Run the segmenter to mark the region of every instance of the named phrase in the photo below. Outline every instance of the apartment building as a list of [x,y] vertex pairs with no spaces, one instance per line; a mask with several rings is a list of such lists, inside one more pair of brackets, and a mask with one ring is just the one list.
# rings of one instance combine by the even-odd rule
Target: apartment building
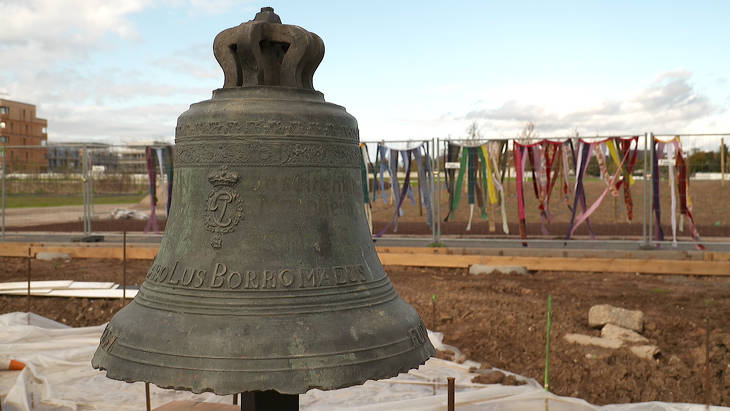
[[3,99],[0,99],[0,145],[6,145],[5,161],[7,172],[43,172],[48,169],[47,152],[47,120],[36,117],[36,105]]

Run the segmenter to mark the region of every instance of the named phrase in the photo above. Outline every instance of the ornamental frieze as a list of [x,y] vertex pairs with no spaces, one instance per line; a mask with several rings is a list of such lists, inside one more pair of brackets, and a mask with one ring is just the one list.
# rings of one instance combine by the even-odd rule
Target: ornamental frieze
[[348,141],[357,142],[359,138],[359,132],[357,128],[336,124],[319,122],[272,120],[250,120],[248,121],[224,121],[194,122],[179,124],[176,128],[176,139],[183,139],[187,137],[212,136],[291,136],[328,137]]
[[175,150],[175,167],[190,167],[216,165],[252,166],[259,167],[273,166],[280,167],[300,167],[305,166],[343,168],[359,168],[359,146],[352,144],[264,142],[260,141],[250,142],[226,142],[178,143]]

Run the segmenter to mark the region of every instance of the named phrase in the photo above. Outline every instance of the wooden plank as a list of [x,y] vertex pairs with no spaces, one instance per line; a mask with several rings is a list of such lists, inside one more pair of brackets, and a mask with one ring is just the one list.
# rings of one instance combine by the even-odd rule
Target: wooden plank
[[[114,289],[117,284],[113,282],[84,282],[74,281],[67,287],[62,288],[74,289]],[[56,288],[60,288],[62,287],[53,287]]]
[[[63,288],[67,288],[74,282],[71,280],[53,280],[49,281],[31,281],[31,290],[36,289]],[[0,290],[27,290],[28,285],[27,281],[21,281],[19,282],[10,282],[0,283]]]
[[[121,260],[123,256],[122,247],[118,246],[98,245],[62,244],[57,244],[49,245],[41,243],[26,243],[4,242],[0,244],[0,256],[9,257],[24,257],[28,255],[28,248],[31,248],[31,255],[35,256],[38,252],[57,252],[69,254],[73,258],[87,258],[116,259]],[[129,245],[127,248],[127,258],[132,259],[151,260],[155,258],[159,249],[159,245]]]
[[[439,248],[427,247],[401,247],[379,246],[375,248],[379,254],[388,253],[451,255],[481,255],[504,256],[539,257],[608,258],[673,259],[694,259],[698,260],[707,259],[707,252],[695,251],[655,250],[612,250],[570,249],[514,248],[469,248],[455,247],[449,248],[443,247]],[[730,253],[726,253],[726,259],[730,260]]]
[[[137,246],[139,245],[128,245],[127,250],[127,259],[151,260],[155,260],[159,250],[159,245]],[[122,258],[120,253],[119,259]],[[121,247],[119,247],[121,254]]]
[[[555,250],[530,250],[531,256],[525,256],[529,251],[518,249],[485,249],[413,247],[376,247],[383,264],[388,265],[428,266],[433,267],[467,267],[473,264],[483,264],[509,266],[523,266],[531,270],[574,271],[597,272],[625,272],[694,275],[730,275],[730,253],[706,252],[702,259],[698,259],[691,253],[671,255],[658,253],[650,254],[640,251],[623,251],[619,252],[583,250],[561,250],[558,257]],[[62,252],[70,254],[74,258],[99,258],[122,259],[122,248],[117,246],[95,245],[47,245],[39,243],[0,243],[0,256],[22,257],[27,255],[28,246],[34,255],[40,251]],[[136,245],[127,247],[127,258],[133,259],[151,260],[155,258],[159,249],[159,245]],[[600,258],[595,255],[603,255],[610,258]],[[513,253],[521,255],[503,255]]]
[[2,242],[0,245],[0,256],[11,257],[28,257],[28,247],[32,248],[33,243],[31,243]]
[[379,255],[383,265],[396,265],[413,266],[466,268],[473,264],[479,264],[503,266],[523,266],[530,270],[594,272],[620,272],[654,274],[707,275],[721,275],[730,276],[730,262],[720,261],[672,260],[596,258],[569,258],[557,257],[549,258],[527,257],[467,255],[442,255],[389,253]]
[[[119,288],[115,289],[108,288],[104,289],[80,289],[60,288],[56,289],[48,288],[31,288],[31,296],[54,297],[72,297],[95,298],[122,298],[123,294],[123,290]],[[0,295],[27,295],[27,289],[9,289],[7,290],[0,290]],[[139,290],[136,289],[126,289],[126,298],[134,298]]]
[[[94,289],[78,290],[63,289],[61,290],[53,290],[49,293],[42,296],[55,297],[73,297],[96,298],[122,298],[123,294],[123,289],[108,289],[92,290]],[[139,290],[136,289],[126,289],[126,298],[134,298]]]
[[724,252],[705,252],[704,255],[704,259],[707,261],[730,261],[730,253]]
[[[27,290],[14,289],[10,290],[4,290],[0,291],[0,295],[27,295]],[[37,289],[31,289],[31,296],[40,296],[49,294],[54,289],[41,289],[35,288]]]

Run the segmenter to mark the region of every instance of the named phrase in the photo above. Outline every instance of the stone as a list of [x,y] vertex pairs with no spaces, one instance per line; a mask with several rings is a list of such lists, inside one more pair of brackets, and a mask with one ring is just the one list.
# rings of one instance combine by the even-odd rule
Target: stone
[[67,253],[55,252],[37,252],[35,257],[37,260],[46,261],[60,260],[69,261],[72,259],[71,255]]
[[474,264],[469,267],[469,274],[473,275],[490,274],[496,273],[505,274],[529,274],[529,271],[525,267],[519,266],[498,266],[488,265]]
[[580,334],[566,334],[564,337],[565,341],[569,343],[573,343],[581,345],[591,345],[601,347],[601,348],[616,349],[620,348],[623,344],[623,341],[617,339],[613,339],[600,337],[596,337]]
[[492,371],[484,373],[480,373],[470,381],[473,383],[486,384],[499,384],[503,382],[505,378],[505,374],[499,371],[494,370],[496,371]]
[[638,357],[644,359],[653,359],[661,353],[657,346],[651,345],[641,345],[639,346],[633,346],[629,348],[632,353]]
[[671,372],[673,372],[681,378],[690,378],[691,372],[684,362],[676,355],[670,355],[668,362],[668,366]]
[[634,331],[610,323],[605,325],[604,325],[601,331],[601,337],[605,338],[616,339],[631,343],[649,343],[648,339]]
[[605,304],[601,305],[596,305],[591,307],[588,314],[588,318],[589,326],[596,328],[601,327],[609,323],[638,332],[643,331],[644,320],[644,316],[643,312],[636,310],[629,310]]

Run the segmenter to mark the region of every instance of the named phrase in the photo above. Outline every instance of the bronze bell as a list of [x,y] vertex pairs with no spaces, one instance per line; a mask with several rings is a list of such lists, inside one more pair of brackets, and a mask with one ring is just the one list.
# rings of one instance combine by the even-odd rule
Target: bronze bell
[[173,201],[161,247],[135,299],[109,322],[91,363],[94,368],[106,370],[107,377],[128,382],[145,381],[161,387],[220,394],[273,390],[282,394],[300,394],[312,388],[331,390],[391,376],[418,366],[435,353],[423,323],[416,311],[399,297],[383,269],[373,245],[363,210],[357,121],[340,106],[325,102],[323,94],[313,89],[312,77],[325,52],[320,37],[294,25],[284,25],[271,8],[263,8],[253,20],[221,32],[214,41],[214,53],[225,74],[224,88],[213,91],[212,99],[194,104],[177,119]]

